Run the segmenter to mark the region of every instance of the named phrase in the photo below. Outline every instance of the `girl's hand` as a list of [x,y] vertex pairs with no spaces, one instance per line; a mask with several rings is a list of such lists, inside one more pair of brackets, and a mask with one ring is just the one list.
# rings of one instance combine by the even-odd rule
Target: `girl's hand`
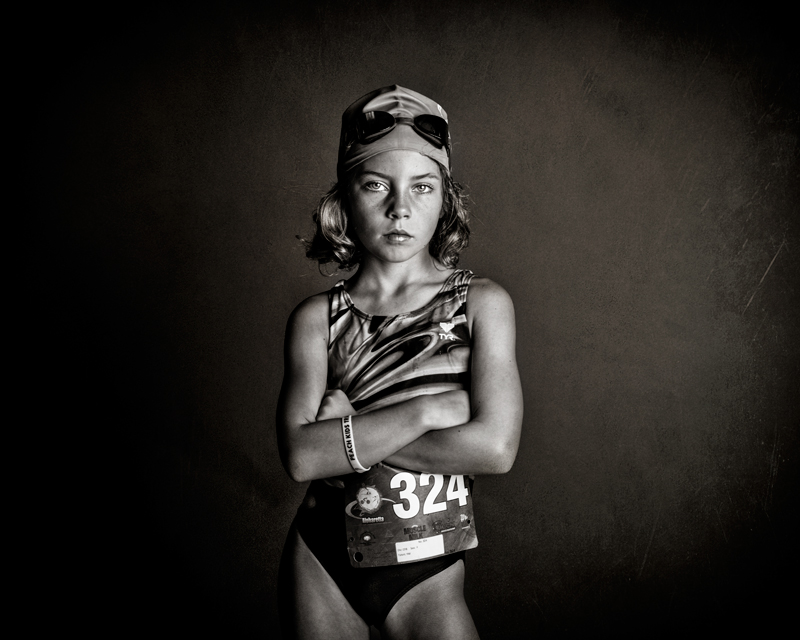
[[339,389],[334,389],[326,391],[316,416],[316,420],[319,421],[330,419],[337,419],[357,413],[350,403],[345,393]]

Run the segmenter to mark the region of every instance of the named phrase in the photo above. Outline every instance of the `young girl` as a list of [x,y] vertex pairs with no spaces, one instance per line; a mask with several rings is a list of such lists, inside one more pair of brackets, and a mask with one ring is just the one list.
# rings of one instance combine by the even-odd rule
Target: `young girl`
[[379,628],[383,638],[478,638],[463,596],[465,550],[478,545],[472,506],[472,474],[507,473],[516,457],[521,428],[522,398],[515,356],[514,312],[510,298],[499,285],[455,267],[469,235],[463,194],[450,175],[450,141],[446,113],[438,104],[416,92],[394,85],[377,90],[356,101],[343,114],[336,185],[322,200],[315,214],[316,234],[308,247],[308,257],[358,271],[351,278],[301,303],[289,318],[285,343],[285,375],[278,408],[278,436],[283,464],[294,481],[312,481],[286,541],[279,578],[280,609],[285,636],[291,638],[368,639],[370,624]]

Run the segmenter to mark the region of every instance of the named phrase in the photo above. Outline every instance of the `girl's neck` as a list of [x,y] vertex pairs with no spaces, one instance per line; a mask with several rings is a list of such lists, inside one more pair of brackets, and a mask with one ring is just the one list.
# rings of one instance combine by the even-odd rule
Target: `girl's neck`
[[348,280],[346,288],[355,305],[364,312],[373,315],[394,315],[415,310],[424,306],[434,298],[453,270],[438,263],[431,256],[426,256],[427,260],[399,263],[387,263],[365,259],[354,276]]

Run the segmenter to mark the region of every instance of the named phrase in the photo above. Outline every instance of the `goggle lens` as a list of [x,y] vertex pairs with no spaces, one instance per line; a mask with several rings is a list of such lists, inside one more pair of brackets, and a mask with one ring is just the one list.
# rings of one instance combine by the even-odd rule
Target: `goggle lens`
[[443,145],[447,137],[447,124],[443,119],[436,116],[423,114],[414,119],[417,129],[437,138]]
[[358,139],[362,144],[368,143],[386,134],[394,128],[396,124],[395,118],[389,112],[375,111],[371,111],[361,115],[357,121]]

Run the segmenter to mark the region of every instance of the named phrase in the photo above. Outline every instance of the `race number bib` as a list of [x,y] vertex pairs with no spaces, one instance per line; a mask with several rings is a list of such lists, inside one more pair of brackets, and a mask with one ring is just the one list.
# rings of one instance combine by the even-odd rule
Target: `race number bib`
[[348,549],[351,565],[355,567],[373,567],[399,564],[431,558],[473,548],[478,544],[475,528],[471,495],[471,480],[464,476],[420,473],[377,463],[369,472],[349,475],[345,480],[345,506]]

